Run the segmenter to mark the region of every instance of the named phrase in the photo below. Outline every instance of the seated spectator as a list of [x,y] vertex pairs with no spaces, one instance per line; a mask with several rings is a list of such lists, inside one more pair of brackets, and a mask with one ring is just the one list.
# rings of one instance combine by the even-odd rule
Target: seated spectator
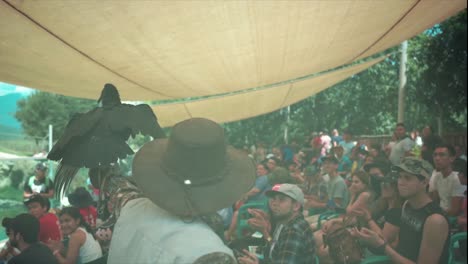
[[373,144],[368,148],[369,154],[369,156],[371,156],[375,159],[381,160],[382,159],[386,159],[386,156],[381,147],[379,144]]
[[50,208],[49,209],[49,204],[47,199],[38,194],[31,196],[23,203],[28,207],[29,213],[38,219],[40,223],[39,240],[45,243],[51,240],[60,241],[62,237],[59,225],[59,221],[56,215],[48,212]]
[[[19,255],[21,252],[16,248],[12,246],[10,240],[8,240],[0,251],[0,263],[5,263],[10,259],[15,256]],[[9,238],[12,231],[11,228],[12,218],[4,218],[2,221],[2,225],[5,229],[6,234]]]
[[93,201],[93,205],[96,206],[99,200],[99,189],[94,187],[95,186],[91,183],[91,179],[88,177],[86,181],[86,183],[87,187],[90,192]]
[[455,155],[456,159],[460,159],[465,161],[465,162],[467,161],[467,157],[465,152],[465,148],[461,145],[455,145],[454,147],[456,155],[455,153]]
[[304,172],[305,182],[300,186],[304,194],[305,200],[304,209],[308,211],[308,215],[312,215],[318,213],[325,210],[327,201],[328,200],[327,185],[322,176],[319,169],[315,166],[310,166],[305,168]]
[[[466,188],[467,182],[467,173],[466,175],[467,167],[467,163],[465,159],[458,158],[454,161],[453,166],[454,170],[458,172],[458,176],[461,184]],[[467,229],[467,194],[465,190],[463,203],[461,211],[462,213],[457,218],[458,229],[466,233]],[[466,263],[467,256],[466,245],[468,241],[464,240],[460,242],[459,252],[461,259],[461,263]]]
[[375,248],[375,250],[390,257],[393,263],[425,263],[423,264],[447,263],[449,246],[449,224],[444,212],[437,203],[432,201],[426,191],[429,180],[432,173],[432,166],[426,161],[411,157],[405,157],[397,167],[399,171],[398,188],[401,196],[407,199],[402,207],[402,214],[400,220],[399,242],[396,250],[389,246],[388,242],[377,233],[367,228],[357,229],[353,229],[354,235],[370,246]]
[[441,208],[450,216],[457,217],[460,213],[462,206],[465,190],[466,192],[466,186],[461,185],[457,172],[453,171],[452,164],[454,160],[455,152],[454,148],[451,145],[444,144],[436,146],[433,154],[435,169],[430,180],[429,191],[433,200],[438,202]]
[[68,247],[65,249],[62,242],[50,242],[47,244],[52,251],[59,264],[63,264],[88,263],[102,257],[102,253],[100,245],[93,237],[91,228],[89,226],[83,219],[78,208],[72,207],[67,207],[62,209],[59,215],[60,217],[60,224],[64,234],[69,238]]
[[381,193],[380,194],[381,187],[380,185],[385,176],[390,170],[390,164],[388,160],[384,159],[375,159],[374,162],[367,164],[363,167],[364,171],[368,173],[370,177],[370,182],[371,180],[370,186],[372,190],[376,196],[376,198],[380,197]]
[[349,199],[349,195],[347,187],[345,182],[343,178],[339,176],[337,171],[339,162],[337,158],[333,156],[328,156],[323,159],[324,162],[323,165],[324,170],[327,174],[329,178],[327,189],[328,196],[328,200],[327,207],[338,212],[344,212],[348,204]]
[[392,248],[396,248],[398,244],[398,235],[400,227],[401,207],[403,201],[399,194],[397,181],[398,179],[398,174],[394,172],[391,172],[384,177],[381,181],[381,196],[377,201],[377,210],[382,212],[378,214],[383,216],[376,219],[372,217],[373,214],[368,210],[364,208],[360,208],[354,211],[353,213],[362,219],[372,231],[376,232],[385,239]]
[[346,209],[346,214],[351,214],[355,210],[360,209],[369,210],[369,206],[372,201],[373,195],[370,189],[370,178],[368,174],[363,171],[358,171],[353,174],[351,186],[349,187],[349,191],[351,195],[350,197],[350,201]]
[[12,219],[10,226],[9,241],[11,246],[19,249],[21,253],[11,258],[8,262],[10,264],[54,264],[58,263],[52,254],[51,250],[38,241],[40,226],[38,219],[29,214],[21,214]]
[[292,162],[288,163],[287,162],[287,166],[290,176],[295,184],[302,184],[305,180],[303,176],[300,168],[296,163]]
[[458,176],[461,184],[465,188],[464,197],[461,210],[461,214],[458,216],[457,220],[460,230],[464,231],[465,233],[467,230],[467,195],[466,191],[467,179],[467,173],[466,175],[467,167],[467,163],[465,160],[461,159],[456,159],[454,162],[453,166],[454,170],[458,172]]
[[[357,146],[352,149],[351,157],[352,163],[353,161],[351,168],[351,175],[358,171],[362,169],[366,164],[366,160],[368,156],[368,151],[360,146],[361,145],[355,145]],[[346,179],[350,182],[348,182],[349,186],[352,179]],[[368,163],[372,163],[368,161],[367,161]]]
[[349,157],[344,155],[344,150],[342,146],[337,146],[333,148],[332,153],[338,159],[339,163],[338,170],[337,168],[338,173],[341,177],[346,178],[351,171],[352,163],[352,162],[349,158]]
[[266,164],[268,168],[269,171],[271,172],[276,169],[276,168],[280,166],[281,161],[273,156],[271,156],[266,159]]
[[[269,172],[269,168],[264,164],[258,164],[256,170],[257,176],[256,181],[254,187],[241,197],[241,200],[237,202],[237,209],[239,209],[241,205],[246,204],[250,202],[261,202],[266,201],[265,192],[272,187],[269,185],[267,176]],[[225,235],[226,240],[229,241],[232,239],[232,236],[235,232],[237,225],[238,211],[235,211],[232,216],[231,223],[228,230]]]
[[84,221],[94,230],[96,227],[97,215],[97,211],[93,204],[93,200],[89,192],[83,187],[78,187],[74,192],[68,195],[68,199],[71,205],[79,209],[80,213],[82,216]]
[[268,175],[268,181],[271,186],[278,184],[285,183],[293,183],[294,179],[290,176],[288,171],[284,168],[280,166],[279,167],[280,160],[274,157],[270,157],[267,161],[267,165],[270,170],[270,172]]
[[[267,263],[276,263],[280,264],[295,263],[314,263],[314,257],[315,257],[313,236],[312,231],[302,215],[302,207],[304,204],[304,196],[299,187],[291,184],[280,184],[273,186],[272,190],[266,193],[269,199],[270,216],[258,209],[249,209],[249,212],[255,217],[248,221],[253,228],[262,233],[265,240],[266,246],[263,252],[264,258]],[[244,250],[245,256],[238,258],[239,264],[258,264],[259,261],[256,255]]]
[[283,157],[283,153],[281,151],[279,147],[273,147],[271,153],[272,154],[273,154],[275,158],[279,160],[278,165],[283,165],[284,160]]

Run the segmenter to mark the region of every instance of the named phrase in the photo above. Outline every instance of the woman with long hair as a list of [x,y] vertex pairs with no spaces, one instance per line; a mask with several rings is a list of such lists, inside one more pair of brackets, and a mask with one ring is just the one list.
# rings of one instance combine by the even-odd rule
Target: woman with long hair
[[[397,181],[398,179],[398,174],[394,172],[391,172],[386,175],[381,183],[381,196],[377,201],[376,206],[372,211],[363,209],[362,208],[354,211],[354,213],[361,217],[371,230],[381,235],[388,243],[388,244],[394,248],[398,245],[398,236],[400,227],[401,209],[404,199],[399,194]],[[378,215],[380,216],[375,219],[371,216]]]
[[352,173],[352,180],[351,185],[349,189],[351,197],[350,196],[350,201],[345,211],[349,214],[359,208],[363,208],[368,210],[370,202],[372,201],[373,194],[372,194],[370,186],[370,176],[365,172],[361,170]]
[[63,243],[50,243],[48,244],[59,263],[62,264],[88,263],[102,257],[102,253],[100,245],[93,237],[91,228],[83,219],[78,208],[72,207],[64,207],[59,214],[59,217],[61,229],[64,235],[68,237],[68,246],[65,251]]

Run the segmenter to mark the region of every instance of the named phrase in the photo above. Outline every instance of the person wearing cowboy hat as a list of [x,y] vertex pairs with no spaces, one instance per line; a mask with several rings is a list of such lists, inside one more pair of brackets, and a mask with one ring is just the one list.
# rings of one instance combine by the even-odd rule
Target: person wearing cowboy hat
[[[239,197],[253,186],[255,179],[255,166],[249,157],[227,145],[223,128],[211,120],[200,118],[192,118],[174,125],[169,139],[157,139],[147,143],[136,153],[132,167],[133,173],[132,177],[137,186],[128,183],[124,191],[131,190],[136,193],[140,191],[142,195],[134,195],[133,199],[124,199],[123,204],[117,205],[118,210],[108,257],[108,263],[235,263],[231,249],[224,245],[222,238],[214,232],[207,222],[207,216],[216,216],[222,221],[216,211],[231,206]],[[116,193],[117,200],[126,194]],[[110,178],[110,183],[118,181]]]

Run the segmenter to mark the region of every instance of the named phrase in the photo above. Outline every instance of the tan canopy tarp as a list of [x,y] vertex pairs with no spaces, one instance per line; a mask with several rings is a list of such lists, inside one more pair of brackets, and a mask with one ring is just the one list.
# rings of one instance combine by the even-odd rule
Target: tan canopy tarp
[[[466,0],[390,0],[380,1],[358,0],[304,1],[86,1],[79,0],[64,1],[0,0],[0,81],[65,95],[86,98],[98,98],[104,83],[111,82],[118,87],[122,98],[126,100],[154,100],[193,97],[222,94],[276,84],[317,73],[343,65],[387,49],[415,35],[466,8]],[[260,113],[251,108],[251,113],[243,116],[254,116]]]
[[347,78],[368,68],[384,59],[385,58],[378,58],[365,63],[320,75],[316,77],[291,83],[260,90],[244,93],[183,103],[167,104],[154,106],[153,110],[157,113],[160,125],[164,127],[168,127],[188,118],[193,117],[203,117],[211,119],[217,122],[228,122],[240,120],[274,111],[299,101],[323,90]]

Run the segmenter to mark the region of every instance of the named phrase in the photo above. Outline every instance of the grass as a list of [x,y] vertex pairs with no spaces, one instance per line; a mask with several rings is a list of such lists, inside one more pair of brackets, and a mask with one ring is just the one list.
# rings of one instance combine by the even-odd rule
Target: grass
[[[45,146],[38,146],[36,144],[33,140],[29,139],[11,139],[9,140],[0,140],[0,152],[4,152],[22,156],[30,156],[40,151],[42,149],[40,148],[45,148]],[[39,144],[44,145],[44,142],[41,141]]]

